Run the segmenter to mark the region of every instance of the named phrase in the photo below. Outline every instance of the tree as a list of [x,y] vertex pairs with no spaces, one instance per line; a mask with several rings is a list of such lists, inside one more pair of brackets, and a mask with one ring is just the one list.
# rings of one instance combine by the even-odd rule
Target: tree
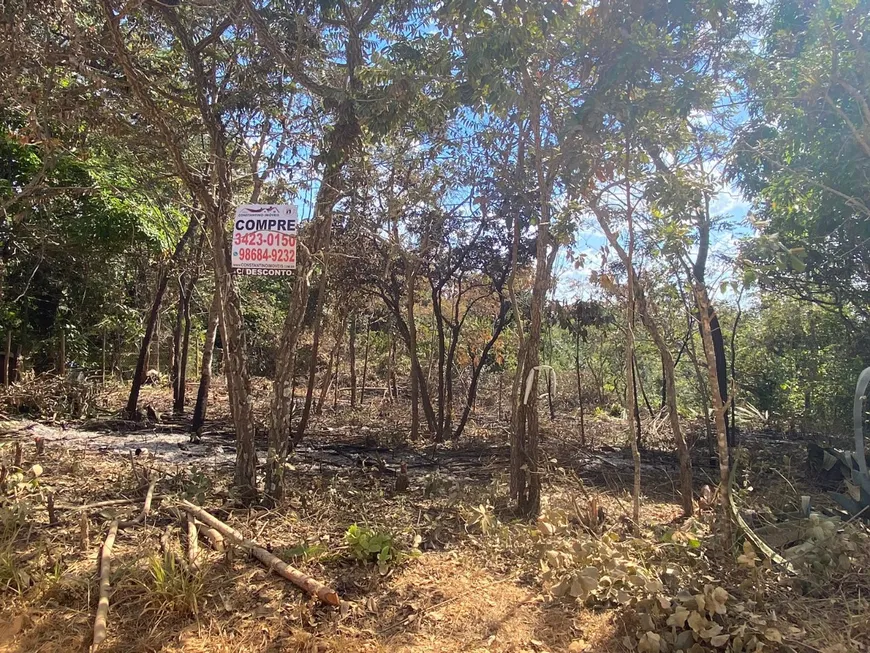
[[763,15],[760,46],[745,69],[749,118],[740,130],[729,172],[746,195],[753,200],[758,237],[743,250],[750,278],[763,286],[841,313],[848,304],[860,317],[867,317],[870,300],[865,274],[870,262],[870,89],[870,49],[866,37],[870,23],[866,2],[799,3],[792,0],[777,0]]

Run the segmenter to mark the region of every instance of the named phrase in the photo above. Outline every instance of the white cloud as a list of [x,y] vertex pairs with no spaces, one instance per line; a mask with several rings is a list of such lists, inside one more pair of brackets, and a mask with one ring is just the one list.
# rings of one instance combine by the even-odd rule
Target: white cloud
[[742,194],[738,189],[730,185],[718,192],[711,204],[711,213],[715,216],[727,216],[736,219],[743,219],[751,208],[751,203]]

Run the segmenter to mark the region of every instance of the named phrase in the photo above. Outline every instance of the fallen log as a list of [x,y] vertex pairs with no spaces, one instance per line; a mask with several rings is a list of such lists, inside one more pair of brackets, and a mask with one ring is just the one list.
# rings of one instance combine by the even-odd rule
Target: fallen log
[[330,605],[336,606],[340,605],[340,599],[335,591],[284,562],[253,541],[245,538],[242,534],[201,508],[185,500],[181,500],[180,507],[207,525],[213,528],[237,545],[249,550],[251,554],[267,567],[315,597]]
[[218,552],[224,552],[224,537],[220,532],[196,520],[195,523],[197,528],[209,541],[213,549]]
[[111,525],[105,541],[102,548],[100,560],[100,572],[99,601],[94,624],[93,642],[90,650],[94,652],[106,637],[107,631],[107,622],[109,603],[110,577],[111,567],[111,553],[119,526],[118,520],[114,520]]

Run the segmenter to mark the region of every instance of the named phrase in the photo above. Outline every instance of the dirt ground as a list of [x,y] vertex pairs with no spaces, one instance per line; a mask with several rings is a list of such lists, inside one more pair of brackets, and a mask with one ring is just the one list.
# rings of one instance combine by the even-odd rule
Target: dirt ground
[[[542,555],[550,545],[541,526],[513,519],[506,500],[508,451],[505,424],[482,410],[461,442],[434,448],[430,443],[405,441],[406,408],[373,401],[353,411],[346,407],[314,419],[310,434],[291,459],[286,500],[274,509],[237,507],[228,485],[234,453],[233,435],[222,412],[224,389],[217,387],[213,417],[200,442],[191,443],[185,418],[163,417],[159,423],[126,424],[111,415],[122,406],[123,387],[99,396],[100,417],[78,422],[38,422],[17,418],[0,422],[1,458],[9,469],[18,442],[22,445],[23,486],[3,506],[3,545],[0,550],[0,651],[84,651],[90,646],[97,603],[99,552],[110,521],[138,515],[148,480],[156,481],[154,509],[143,523],[120,529],[113,552],[108,637],[100,651],[370,651],[617,652],[636,647],[634,613],[614,604],[590,604],[554,599],[542,581]],[[685,560],[694,584],[719,583],[784,636],[764,649],[834,653],[870,650],[866,594],[868,567],[858,557],[847,572],[796,593],[795,584],[773,569],[744,570],[733,564],[736,553],[715,544],[712,510],[684,524],[675,498],[676,462],[651,424],[644,459],[644,491],[641,529],[650,565]],[[543,424],[546,459],[545,513],[591,505],[601,508],[597,534],[630,541],[631,464],[622,421],[604,417],[590,420],[585,448],[580,446],[575,420],[569,415]],[[190,564],[185,528],[173,503],[187,497],[299,569],[335,589],[343,600],[340,609],[322,605],[236,548],[218,553],[201,541],[197,558]],[[792,510],[802,494],[822,494],[803,473],[802,442],[768,434],[747,437],[746,500],[771,512]],[[358,560],[346,535],[352,524],[392,536],[394,559],[383,566]],[[676,529],[697,534],[699,551],[675,552],[666,534]],[[169,389],[146,388],[141,402],[168,414]],[[702,443],[696,445],[697,488],[715,474]],[[396,469],[406,463],[410,488],[396,492]],[[81,505],[123,497],[131,503],[80,510]],[[45,502],[50,494],[56,506],[56,523],[49,523]],[[44,438],[44,453],[37,455],[35,438]],[[87,538],[83,543],[82,514],[87,515]],[[587,537],[578,526],[569,537]]]

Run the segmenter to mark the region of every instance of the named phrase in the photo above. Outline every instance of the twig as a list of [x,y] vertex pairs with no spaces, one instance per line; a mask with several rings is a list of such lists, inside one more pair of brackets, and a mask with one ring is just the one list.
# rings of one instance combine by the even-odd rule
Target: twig
[[49,526],[57,525],[58,523],[56,511],[54,501],[54,497],[53,493],[49,493],[46,499],[46,503],[48,515]]
[[[758,535],[750,528],[740,513],[734,498],[735,493],[732,490],[729,494],[729,502],[732,515],[738,526],[747,538],[767,557],[774,563],[780,566],[789,573],[795,573],[793,565],[782,556],[775,551]],[[738,460],[734,459],[729,478],[729,485],[733,488],[734,483],[738,466]]]
[[101,551],[100,574],[99,601],[94,626],[93,644],[90,651],[96,651],[101,642],[106,639],[107,629],[107,622],[109,603],[110,578],[111,568],[111,554],[119,524],[118,520],[113,520]]
[[240,546],[249,550],[253,556],[269,568],[307,592],[325,603],[335,606],[340,605],[340,599],[335,591],[287,564],[234,529],[218,519],[203,509],[196,506],[185,500],[181,500],[180,507],[197,518],[204,523],[220,532],[224,536]]
[[89,547],[89,518],[87,512],[83,511],[80,518],[80,530],[79,537],[81,550],[86,551]]
[[140,524],[146,519],[150,512],[152,502],[154,493],[154,489],[157,482],[156,479],[149,484],[144,503],[143,509],[137,517],[132,520],[121,522],[121,527],[125,528],[134,525]]
[[[84,511],[101,508],[135,503],[139,500],[135,498],[114,499],[79,505],[73,505],[65,504],[55,506],[58,509],[77,511]],[[154,495],[152,499],[161,499],[165,498],[165,495]]]
[[188,560],[190,565],[196,567],[199,555],[197,527],[193,515],[187,512],[187,529],[188,551]]
[[844,525],[848,525],[859,517],[866,511],[870,509],[870,505],[868,505],[863,507],[860,511],[853,515],[846,521]]

